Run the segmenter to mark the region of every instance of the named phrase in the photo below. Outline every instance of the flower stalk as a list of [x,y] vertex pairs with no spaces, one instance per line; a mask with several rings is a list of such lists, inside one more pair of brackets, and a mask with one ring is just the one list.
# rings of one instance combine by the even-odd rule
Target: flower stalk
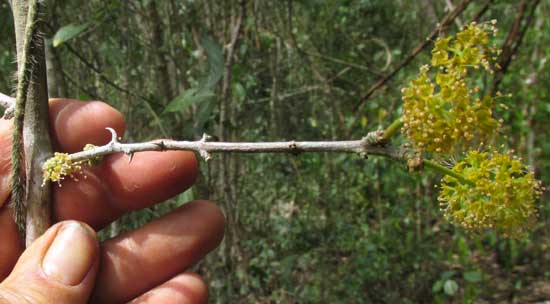
[[400,130],[403,125],[403,122],[401,117],[397,119],[390,124],[383,132],[381,139],[383,142],[387,141]]
[[423,160],[423,163],[424,167],[436,171],[445,175],[448,175],[455,178],[460,182],[468,185],[475,186],[474,182],[467,179],[462,175],[454,171],[450,168],[446,167],[431,160]]

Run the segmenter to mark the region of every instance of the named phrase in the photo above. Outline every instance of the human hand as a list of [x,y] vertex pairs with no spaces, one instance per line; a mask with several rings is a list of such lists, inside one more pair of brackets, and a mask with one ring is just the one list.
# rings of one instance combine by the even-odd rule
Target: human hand
[[[87,178],[76,182],[68,179],[63,182],[62,187],[53,186],[53,218],[58,222],[24,251],[7,204],[10,192],[10,159],[12,122],[0,119],[0,282],[0,303],[18,303],[121,303],[131,301],[135,303],[201,303],[207,300],[207,288],[199,276],[184,271],[217,246],[223,237],[224,221],[222,213],[213,203],[202,201],[191,202],[140,228],[98,244],[94,229],[100,229],[125,213],[161,202],[183,191],[192,185],[197,173],[197,162],[193,153],[178,151],[137,153],[129,164],[127,155],[115,154],[105,157],[99,166],[84,169]],[[113,127],[119,135],[124,133],[124,120],[121,114],[106,104],[99,102],[82,102],[64,99],[50,100],[51,131],[55,151],[77,152],[87,143],[98,145],[106,144],[111,138],[105,127]]]

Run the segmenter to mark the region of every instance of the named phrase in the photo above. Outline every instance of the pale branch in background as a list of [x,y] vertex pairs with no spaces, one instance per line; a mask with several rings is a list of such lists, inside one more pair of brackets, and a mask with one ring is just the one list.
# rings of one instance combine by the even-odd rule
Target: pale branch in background
[[[473,1],[469,0],[464,0],[459,4],[443,18],[441,22],[437,24],[430,34],[415,48],[410,53],[405,59],[401,62],[389,73],[385,76],[381,78],[369,88],[367,92],[360,97],[359,100],[354,107],[354,111],[359,110],[365,102],[367,100],[378,90],[383,87],[389,81],[403,68],[409,64],[423,50],[439,35],[441,31],[457,18],[469,5]],[[483,8],[483,14],[485,11]],[[476,16],[477,19],[480,16]]]

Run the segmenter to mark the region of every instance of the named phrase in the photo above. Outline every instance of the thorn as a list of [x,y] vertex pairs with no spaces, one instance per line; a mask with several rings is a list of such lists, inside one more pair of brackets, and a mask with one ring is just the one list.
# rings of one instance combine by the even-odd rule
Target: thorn
[[131,153],[127,153],[127,154],[129,157],[128,163],[130,164],[133,159],[134,155],[134,152],[129,152]]
[[113,128],[108,127],[106,128],[111,134],[111,139],[110,143],[117,143],[118,141],[118,136],[116,132]]
[[164,141],[159,141],[161,142],[156,142],[155,145],[157,145],[160,149],[161,150],[163,151],[167,149],[166,148]]

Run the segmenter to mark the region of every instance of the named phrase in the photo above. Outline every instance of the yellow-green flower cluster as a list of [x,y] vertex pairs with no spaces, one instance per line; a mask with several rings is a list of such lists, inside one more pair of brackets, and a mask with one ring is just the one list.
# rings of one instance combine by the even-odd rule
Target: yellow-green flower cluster
[[56,182],[60,185],[61,181],[63,181],[67,175],[68,176],[75,180],[78,180],[78,175],[82,173],[82,161],[73,162],[69,157],[68,153],[62,153],[56,152],[53,157],[49,158],[43,165],[43,183],[46,183],[48,181]]
[[470,88],[467,80],[468,72],[472,69],[483,68],[490,71],[490,58],[494,53],[494,48],[489,46],[489,34],[494,27],[487,25],[479,25],[472,23],[459,33],[456,38],[450,37],[438,39],[432,52],[432,66],[438,68],[434,81],[429,77],[430,66],[423,66],[418,77],[402,90],[404,104],[403,127],[404,132],[420,151],[434,152],[442,154],[447,154],[456,152],[458,146],[470,145],[474,143],[487,141],[493,134],[498,125],[497,121],[492,117],[493,99],[488,96],[481,98],[474,96],[480,91],[479,87]]
[[465,159],[454,166],[452,170],[466,178],[471,184],[460,182],[455,178],[448,175],[443,178],[439,199],[441,208],[446,218],[452,222],[470,230],[478,231],[491,228],[507,237],[521,237],[533,224],[537,214],[536,210],[535,201],[541,194],[541,186],[532,173],[526,170],[520,161],[506,154],[472,151],[467,154]]
[[478,69],[480,66],[491,73],[490,61],[492,56],[499,51],[488,43],[491,35],[496,33],[496,29],[494,25],[497,21],[494,21],[490,24],[478,24],[474,22],[469,25],[457,34],[455,39],[452,37],[439,38],[436,42],[432,54],[432,66],[444,69],[455,69],[466,75],[468,68]]

